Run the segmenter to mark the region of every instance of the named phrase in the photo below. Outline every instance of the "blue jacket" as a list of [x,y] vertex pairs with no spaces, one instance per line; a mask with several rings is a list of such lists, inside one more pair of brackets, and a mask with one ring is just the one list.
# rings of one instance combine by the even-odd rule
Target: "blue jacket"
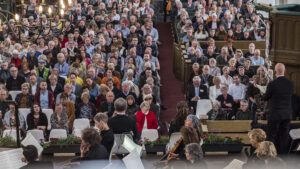
[[61,66],[61,69],[60,67],[60,63],[56,63],[54,67],[55,68],[59,70],[59,76],[68,76],[69,72],[69,66],[66,62],[65,60]]

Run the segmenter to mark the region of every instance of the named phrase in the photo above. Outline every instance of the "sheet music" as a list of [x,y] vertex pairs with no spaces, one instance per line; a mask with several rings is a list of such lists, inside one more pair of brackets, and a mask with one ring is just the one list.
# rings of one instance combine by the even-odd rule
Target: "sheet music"
[[296,150],[296,151],[300,151],[300,144],[298,144],[298,146]]
[[25,146],[29,145],[33,145],[37,148],[39,156],[40,156],[43,150],[43,148],[39,143],[32,135],[31,133],[27,132],[27,134],[25,138],[21,143],[21,144]]
[[0,162],[1,166],[0,168],[11,169],[15,169],[20,168],[26,165],[26,163],[23,163],[21,160],[21,159],[23,156],[23,149],[21,148],[17,148],[19,149],[16,149],[0,152]]
[[127,136],[125,136],[124,139],[124,141],[122,145],[125,149],[131,153],[135,148],[136,150],[141,157],[142,151],[142,146],[140,146],[134,143],[133,140],[132,140]]
[[127,169],[144,169],[144,167],[139,154],[136,148],[135,147],[133,151],[131,151],[131,153],[122,159]]
[[246,163],[237,159],[233,159],[235,160],[231,160],[233,161],[224,168],[225,169],[242,169],[243,168],[243,164],[244,164]]

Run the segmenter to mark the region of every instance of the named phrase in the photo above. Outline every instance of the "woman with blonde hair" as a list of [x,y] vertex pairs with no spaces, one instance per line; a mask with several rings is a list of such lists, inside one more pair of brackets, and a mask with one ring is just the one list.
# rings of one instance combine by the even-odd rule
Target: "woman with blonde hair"
[[142,109],[136,113],[137,126],[138,132],[140,135],[142,131],[142,130],[147,129],[157,129],[158,127],[158,123],[155,115],[154,112],[150,111],[150,104],[147,102],[145,101],[140,105],[140,109]]

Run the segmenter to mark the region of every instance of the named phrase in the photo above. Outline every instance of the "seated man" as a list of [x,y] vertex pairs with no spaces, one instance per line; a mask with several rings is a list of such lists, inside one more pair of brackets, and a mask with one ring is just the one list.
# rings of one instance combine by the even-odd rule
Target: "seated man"
[[201,99],[209,99],[207,91],[207,86],[202,84],[201,83],[201,78],[199,76],[195,76],[193,79],[193,85],[190,86],[188,90],[188,97],[189,105],[190,109],[192,107],[195,111],[197,106],[197,101]]
[[125,113],[127,109],[127,101],[122,98],[120,98],[116,100],[114,104],[115,112],[116,113],[114,117],[110,118],[108,121],[108,126],[112,129],[114,134],[119,134],[130,133],[132,134],[134,139],[138,138],[137,137],[137,128],[135,120],[134,120],[126,115]]
[[40,84],[40,90],[36,92],[34,98],[34,102],[38,103],[40,105],[41,109],[52,109],[54,106],[54,95],[51,91],[47,90],[47,83],[46,81],[42,81]]
[[56,103],[60,103],[60,95],[61,97],[62,93],[66,93],[68,96],[68,101],[70,101],[74,103],[75,105],[76,101],[76,97],[73,93],[72,95],[72,91],[73,87],[71,83],[66,83],[64,87],[64,91],[57,95],[56,99]]
[[235,119],[238,120],[252,120],[252,113],[248,108],[248,102],[247,100],[243,100],[241,101],[240,102],[240,109],[237,111]]
[[249,59],[251,59],[251,66],[257,66],[264,65],[264,59],[265,58],[261,57],[260,53],[261,54],[259,49],[256,49],[254,52],[254,56],[253,56]]
[[110,153],[114,143],[114,138],[112,129],[110,129],[107,123],[108,121],[108,116],[106,114],[102,113],[97,113],[95,117],[94,118],[95,126],[100,130],[100,134],[102,138],[101,142],[102,146],[103,144],[107,150],[108,153]]
[[106,97],[106,101],[102,102],[100,106],[100,112],[107,114],[108,117],[111,117],[113,115],[114,111],[114,101],[115,97],[113,92],[112,91],[108,91],[110,92],[107,92]]
[[234,103],[232,108],[235,114],[239,106],[240,101],[244,99],[245,98],[246,86],[240,83],[240,80],[238,75],[234,75],[233,78],[233,85],[232,83],[229,87],[228,94],[229,94],[233,97]]
[[25,82],[25,78],[22,76],[18,75],[18,71],[17,67],[14,67],[14,66],[10,68],[10,72],[11,76],[7,79],[6,83],[6,87],[8,91],[12,91],[12,90],[16,91],[20,91],[21,89],[21,85]]

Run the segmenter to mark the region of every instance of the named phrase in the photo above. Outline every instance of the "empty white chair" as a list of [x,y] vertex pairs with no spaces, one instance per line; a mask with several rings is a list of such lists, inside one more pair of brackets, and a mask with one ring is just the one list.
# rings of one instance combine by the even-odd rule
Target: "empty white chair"
[[28,128],[27,121],[27,117],[28,115],[31,111],[31,109],[27,108],[19,108],[18,110],[19,114],[23,116],[25,120],[26,128],[27,129]]
[[52,129],[50,132],[49,139],[54,138],[59,138],[57,139],[62,138],[67,138],[67,131],[64,129]]
[[289,134],[292,140],[289,150],[289,154],[292,149],[294,141],[298,140],[299,138],[300,140],[300,128],[296,129],[294,129],[290,130]]
[[51,128],[51,123],[50,119],[51,121],[51,116],[53,113],[53,109],[42,109],[42,112],[46,114],[48,122],[48,126],[47,129],[50,130]]
[[9,93],[11,96],[13,101],[15,101],[15,99],[17,95],[18,94],[22,92],[20,91],[9,91]]
[[174,147],[177,142],[181,137],[181,133],[180,132],[176,132],[171,134],[169,142],[167,146],[167,149],[170,150]]
[[81,119],[75,119],[73,125],[74,131],[73,129],[73,134],[78,137],[81,137],[81,131],[86,128],[89,128],[90,126],[90,124],[89,119],[83,118]]
[[40,142],[45,141],[44,134],[42,130],[39,130],[35,129],[33,130],[28,130],[27,132],[31,133],[34,138],[40,143]]
[[144,129],[142,130],[141,139],[143,139],[145,142],[145,140],[154,141],[158,139],[159,135],[158,136],[158,131],[155,129]]
[[111,151],[110,156],[109,160],[110,158],[111,160],[111,156],[114,154],[125,154],[129,153],[128,150],[127,150],[121,145],[123,144],[125,135],[126,135],[131,139],[133,139],[131,134],[114,134],[114,144]]
[[199,118],[201,115],[205,115],[212,109],[212,105],[210,100],[208,99],[200,99],[199,101],[198,99],[196,111],[196,114]]
[[[3,137],[9,136],[13,137],[11,138],[16,141],[17,140],[16,131],[15,129],[7,129],[3,131]],[[21,136],[20,134],[20,138],[21,140]]]

